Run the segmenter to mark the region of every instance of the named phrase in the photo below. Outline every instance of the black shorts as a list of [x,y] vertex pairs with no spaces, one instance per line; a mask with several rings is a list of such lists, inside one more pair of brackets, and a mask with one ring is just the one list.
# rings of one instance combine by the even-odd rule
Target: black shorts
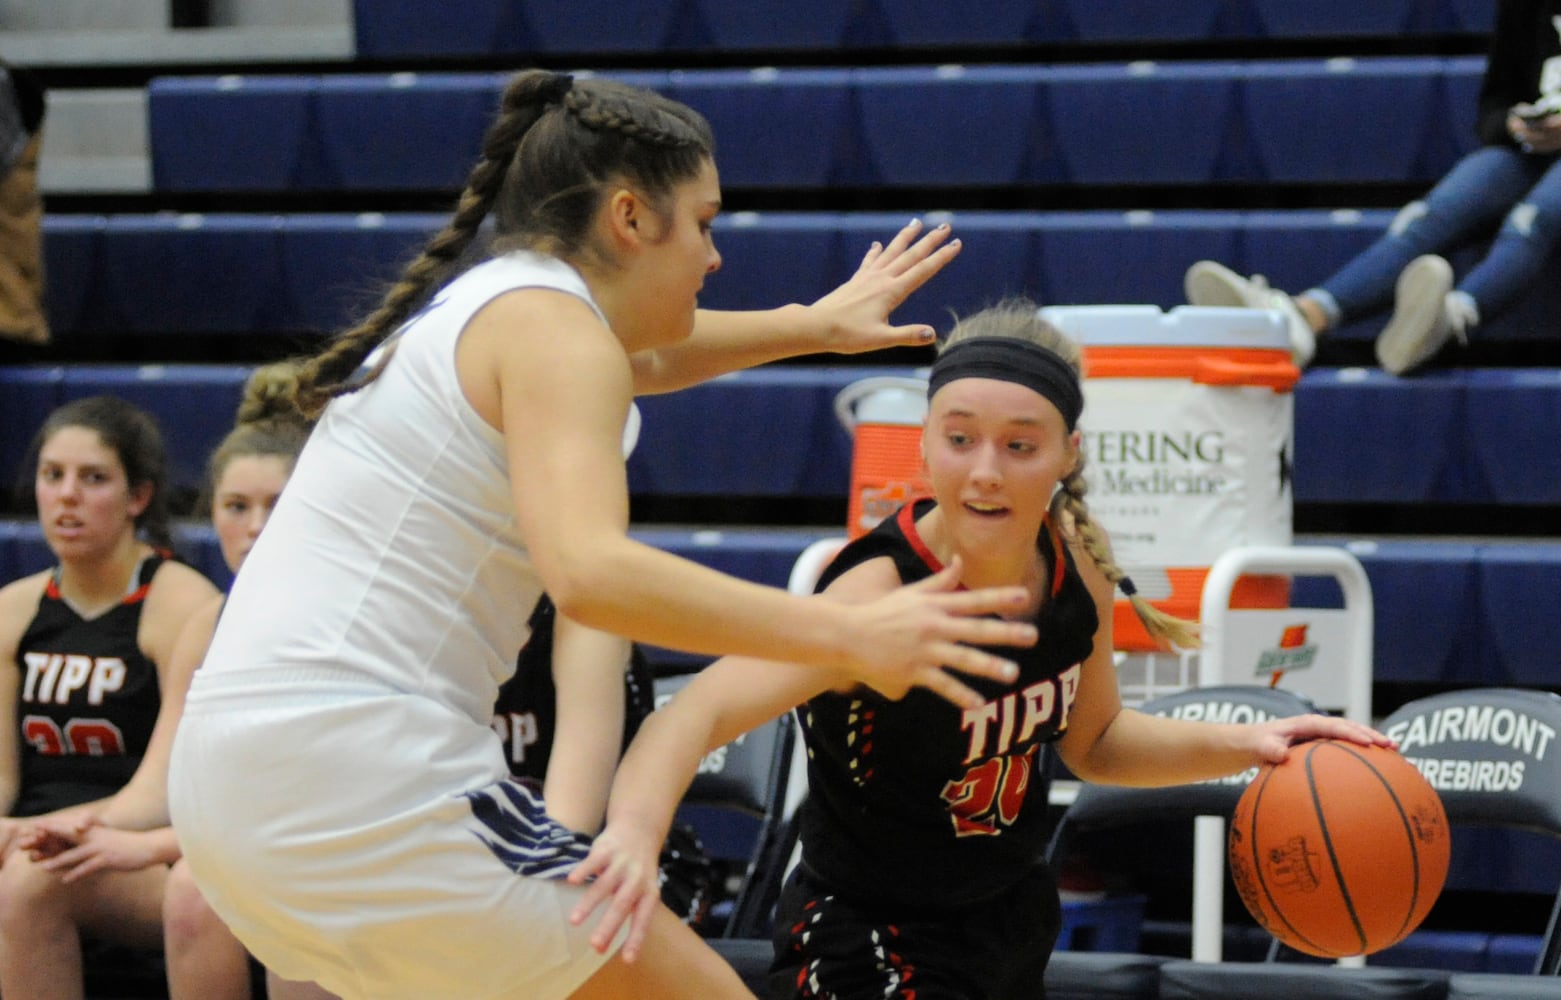
[[789,878],[778,904],[774,935],[775,954],[767,994],[770,1000],[825,998],[832,1000],[882,1000],[895,997],[918,1000],[1044,1000],[1043,975],[1061,926],[1061,911],[1055,880],[1043,864],[997,897],[964,907],[931,908],[910,915],[865,899],[848,899],[799,866]]

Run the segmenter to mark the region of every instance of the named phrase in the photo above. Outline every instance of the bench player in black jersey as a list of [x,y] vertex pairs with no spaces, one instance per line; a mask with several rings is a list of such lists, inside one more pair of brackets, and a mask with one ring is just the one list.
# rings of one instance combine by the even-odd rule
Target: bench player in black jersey
[[[800,813],[802,856],[778,903],[772,984],[775,997],[1035,999],[1060,925],[1058,889],[1042,857],[1048,834],[1043,753],[1054,743],[1071,769],[1087,781],[1172,785],[1224,775],[1285,756],[1292,743],[1320,735],[1387,744],[1386,737],[1358,724],[1318,715],[1245,726],[1196,723],[1144,715],[1121,706],[1112,659],[1112,600],[1116,584],[1130,585],[1112,559],[1106,535],[1085,506],[1078,421],[1083,407],[1078,348],[1038,317],[1034,304],[1010,301],[959,322],[932,368],[922,451],[934,497],[915,501],[842,551],[821,577],[820,590],[842,601],[860,602],[957,564],[966,586],[1024,585],[1040,641],[1015,655],[1021,673],[1014,682],[973,681],[985,702],[963,709],[920,691],[893,702],[844,678],[833,683],[813,669],[730,657],[709,667],[643,727],[614,783],[606,829],[572,880],[597,879],[573,917],[582,923],[595,905],[610,903],[594,940],[605,945],[627,914],[641,921],[652,886],[654,849],[702,753],[796,705],[808,752],[809,793]],[[1186,645],[1196,641],[1189,627],[1134,600],[1151,633]],[[638,945],[632,930],[625,954]]]
[[0,992],[11,999],[82,995],[82,953],[77,934],[153,949],[161,944],[160,904],[170,858],[150,859],[139,871],[104,871],[67,884],[39,866],[19,845],[22,835],[45,813],[61,820],[88,815],[131,778],[145,751],[155,723],[176,636],[189,617],[217,591],[200,573],[170,558],[163,444],[158,429],[146,413],[115,397],[92,397],[67,404],[49,415],[37,437],[34,491],[43,535],[58,565],[0,588],[0,700],[9,723],[0,728],[0,796],[7,818],[0,823]]

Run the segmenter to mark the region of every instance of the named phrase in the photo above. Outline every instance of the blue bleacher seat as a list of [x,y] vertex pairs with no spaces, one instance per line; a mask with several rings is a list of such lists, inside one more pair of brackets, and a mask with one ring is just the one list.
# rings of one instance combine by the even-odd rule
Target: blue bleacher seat
[[325,159],[339,189],[372,191],[460,189],[480,156],[481,138],[495,112],[507,75],[455,73],[397,73],[383,76],[339,75],[322,78],[316,94],[316,116]]
[[[642,71],[638,76],[707,113],[715,127],[726,182],[733,187],[777,187],[1153,183],[1202,184],[1220,180],[1320,183],[1434,181],[1469,144],[1466,92],[1479,60],[1395,57],[1319,60],[1152,62],[1063,65],[892,66],[863,68]],[[156,187],[171,191],[320,189],[397,190],[445,189],[458,185],[474,159],[501,75],[428,72],[377,76],[158,78],[150,88],[151,145]]]
[[428,9],[418,0],[353,0],[353,19],[357,56],[361,59],[380,59],[402,57],[470,56],[510,50],[500,47],[501,24],[507,20],[516,5],[506,0],[443,0],[438,17],[430,17]]
[[[701,306],[714,309],[741,309],[763,304],[773,307],[789,302],[810,301],[823,290],[834,286],[844,265],[840,254],[855,251],[855,246],[840,246],[841,217],[815,213],[733,213],[716,218],[712,234],[723,261],[720,271],[708,277],[699,301]],[[874,235],[875,239],[887,239],[892,230]],[[868,242],[863,242],[860,249],[865,252]]]
[[1555,445],[1555,429],[1561,426],[1561,370],[1550,368],[1472,369],[1464,374],[1467,396],[1464,427],[1466,460],[1471,468],[1471,478],[1483,478],[1484,495],[1503,503],[1555,503],[1556,477],[1551,463],[1535,460]]
[[1128,285],[1133,287],[1136,302],[1152,304],[1168,309],[1184,303],[1183,279],[1188,263],[1201,259],[1229,260],[1238,254],[1240,232],[1236,218],[1228,213],[1177,212],[1077,213],[1058,212],[1036,220],[1039,231],[1040,272],[1044,277],[1043,302],[1056,305],[1122,302]]
[[281,234],[281,325],[286,330],[337,331],[376,305],[387,286],[397,278],[401,270],[448,220],[444,215],[412,213],[343,215],[334,214],[296,214],[286,217]]
[[759,4],[733,3],[728,0],[692,0],[690,7],[714,47],[721,50],[800,49],[834,50],[848,42],[857,5],[836,0],[816,0],[789,3],[781,17],[774,8]]
[[1050,126],[1065,165],[1068,182],[1102,184],[1143,183],[1204,184],[1223,179],[1248,177],[1253,170],[1243,162],[1238,124],[1238,94],[1246,64],[1205,62],[1161,64],[1146,63],[1062,66],[1047,73],[1045,97]]
[[851,74],[846,69],[760,69],[745,70],[673,71],[660,89],[702,113],[710,122],[716,138],[716,161],[724,187],[791,187],[820,188],[859,180],[850,164],[855,121],[851,113]]
[[1397,379],[1377,369],[1313,369],[1302,379],[1306,390],[1296,392],[1295,418],[1294,493],[1298,501],[1359,503],[1424,501],[1439,497],[1467,497],[1461,448],[1465,392],[1461,375],[1451,372],[1431,372],[1411,380]]
[[1487,34],[1493,29],[1496,4],[1490,0],[1446,0],[1453,19],[1453,25],[1456,29],[1477,34]]
[[641,398],[638,403],[644,417],[639,445],[628,463],[631,491],[650,494],[700,496],[840,496],[849,480],[850,441],[833,414],[834,393],[854,380],[879,372],[868,368],[808,369],[777,367],[738,372],[677,393]]
[[34,366],[11,366],[0,368],[0,420],[0,489],[8,490],[14,484],[31,483],[35,469],[23,468],[34,438],[44,419],[61,401],[60,385],[63,369],[56,367]]
[[113,328],[142,333],[215,332],[241,334],[276,328],[282,221],[281,216],[235,215],[220,217],[170,213],[149,215],[118,215],[107,218],[103,232],[101,277],[104,315],[112,318]]
[[1492,973],[1530,975],[1534,969],[1542,939],[1536,934],[1492,934],[1489,940],[1487,950],[1487,971]]
[[43,242],[45,291],[44,301],[52,330],[57,336],[100,325],[101,320],[94,309],[102,300],[94,295],[101,267],[102,235],[106,220],[100,215],[51,214],[45,216],[46,237]]
[[876,183],[891,186],[938,185],[994,186],[1020,184],[1033,174],[1030,163],[1045,151],[1036,130],[1046,70],[1039,66],[986,66],[899,67],[865,68],[855,71],[854,84],[861,117],[860,130],[870,158]]
[[[1478,577],[1475,569],[1480,549],[1476,543],[1449,540],[1409,539],[1382,539],[1347,544],[1348,550],[1360,560],[1373,590],[1376,641],[1374,679],[1388,683],[1439,683],[1500,684],[1488,647],[1482,641]],[[1303,604],[1300,583],[1294,600]]]
[[249,369],[232,365],[160,365],[130,366],[106,364],[75,364],[63,369],[60,382],[62,402],[103,393],[119,396],[148,411],[158,422],[164,436],[172,485],[195,490],[203,484],[208,455],[230,428]]
[[328,187],[329,179],[319,158],[314,111],[318,77],[284,76],[156,77],[148,84],[148,125],[154,188],[161,191],[281,190]]
[[1494,654],[1501,669],[1501,683],[1551,687],[1557,683],[1556,663],[1561,646],[1561,617],[1543,611],[1543,596],[1561,589],[1561,543],[1515,542],[1483,545],[1478,563],[1479,589],[1479,619],[1486,625],[1481,639]]
[[1231,11],[1233,5],[1224,0],[1188,0],[1184,2],[1160,4],[1141,4],[1095,0],[1063,0],[1062,5],[1074,37],[1089,42],[1205,39],[1231,33],[1251,34],[1250,17],[1238,25],[1232,24]]
[[537,51],[552,54],[584,54],[635,53],[666,50],[677,29],[678,0],[639,0],[631,5],[612,0],[526,0],[519,7]]
[[1482,932],[1422,930],[1413,933],[1397,944],[1371,956],[1367,960],[1370,965],[1379,966],[1443,969],[1467,972],[1487,971],[1489,936]]
[[0,585],[45,569],[54,564],[53,556],[43,539],[42,530],[35,520],[0,520],[0,561]]
[[1257,15],[1264,34],[1276,38],[1300,38],[1318,36],[1383,36],[1396,37],[1405,32],[1420,7],[1434,7],[1434,0],[1374,0],[1370,3],[1361,3],[1356,0],[1311,0],[1305,3],[1295,3],[1290,0],[1248,0]]
[[1439,87],[1442,63],[1437,59],[1388,57],[1379,59],[1273,60],[1245,64],[1241,100],[1245,126],[1259,160],[1262,179],[1277,182],[1359,182],[1387,179],[1402,181],[1433,181],[1451,164],[1444,157],[1434,159],[1426,152],[1446,149],[1439,133],[1447,128]]
[[[1453,156],[1461,156],[1480,145],[1476,129],[1478,114],[1478,97],[1485,70],[1486,60],[1483,56],[1451,57],[1444,62],[1442,77],[1442,102],[1447,121],[1446,132]],[[1495,6],[1487,1],[1482,4],[1490,8]]]
[[890,44],[899,46],[956,47],[968,45],[1014,45],[1034,36],[1035,24],[1040,15],[1040,5],[1033,0],[968,0],[964,3],[952,4],[942,0],[882,0],[879,6],[885,21]]

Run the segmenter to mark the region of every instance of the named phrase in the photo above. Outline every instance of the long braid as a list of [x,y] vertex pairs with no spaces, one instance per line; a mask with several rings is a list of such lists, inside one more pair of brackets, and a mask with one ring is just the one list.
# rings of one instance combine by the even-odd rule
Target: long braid
[[1103,534],[1091,514],[1085,499],[1089,487],[1084,476],[1085,455],[1080,450],[1075,468],[1061,481],[1059,490],[1051,503],[1054,522],[1068,525],[1094,563],[1114,587],[1122,587],[1139,619],[1150,635],[1184,649],[1197,648],[1200,643],[1197,624],[1162,611],[1136,592],[1125,572],[1117,563]]
[[[470,174],[451,220],[434,236],[386,294],[381,304],[361,322],[341,334],[326,350],[301,363],[298,373],[298,408],[311,418],[317,417],[329,400],[358,386],[350,379],[366,357],[418,308],[432,292],[450,278],[498,198],[507,169],[525,135],[545,109],[547,99],[558,97],[559,77],[545,70],[520,72],[505,89],[498,116],[484,137],[481,158]],[[365,380],[372,380],[382,371],[391,354],[388,350]]]

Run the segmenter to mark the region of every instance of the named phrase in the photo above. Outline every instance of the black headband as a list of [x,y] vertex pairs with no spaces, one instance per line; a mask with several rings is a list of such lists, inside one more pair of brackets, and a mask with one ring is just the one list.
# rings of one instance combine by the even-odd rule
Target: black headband
[[1060,355],[1042,346],[1013,337],[978,337],[961,341],[943,350],[932,365],[928,388],[929,401],[941,387],[954,380],[965,378],[986,378],[1010,382],[1029,388],[1052,403],[1061,413],[1070,432],[1075,428],[1085,402],[1077,373]]

